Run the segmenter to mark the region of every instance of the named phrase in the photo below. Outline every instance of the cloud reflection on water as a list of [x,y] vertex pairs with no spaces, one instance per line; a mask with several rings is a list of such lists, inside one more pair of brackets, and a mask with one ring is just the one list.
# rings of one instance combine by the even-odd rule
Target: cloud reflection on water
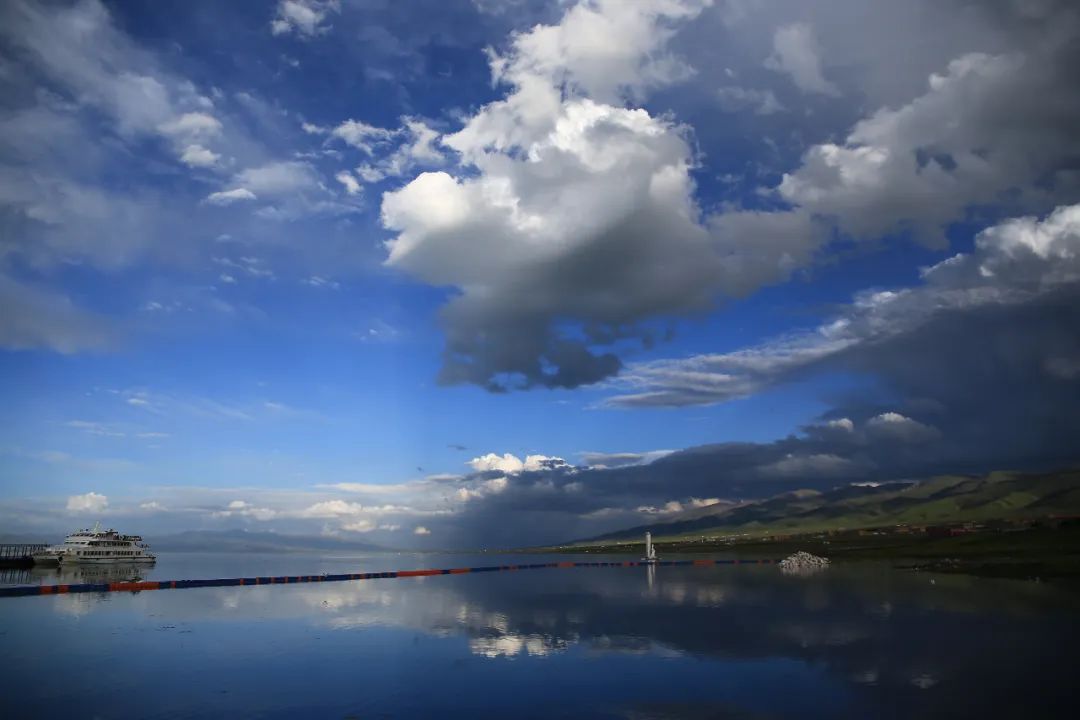
[[646,569],[577,569],[302,585],[270,586],[31,598],[23,607],[88,624],[112,623],[122,632],[234,634],[234,627],[254,628],[244,632],[296,635],[277,652],[294,653],[314,667],[379,642],[400,663],[430,666],[440,656],[473,658],[480,663],[544,663],[543,673],[604,673],[611,663],[646,663],[656,677],[675,672],[671,683],[718,663],[715,673],[754,673],[755,681],[794,682],[791,667],[841,690],[845,702],[868,712],[887,701],[916,714],[942,712],[980,688],[979,700],[969,700],[968,711],[991,710],[1015,697],[1017,687],[1039,687],[1045,702],[1053,703],[1059,689],[1067,686],[1065,663],[1046,667],[1045,658],[1070,639],[1060,620],[1075,616],[1075,596],[1031,583],[994,582],[955,576],[929,577],[866,565],[839,567],[809,578],[788,577],[771,567],[657,569],[651,583]]

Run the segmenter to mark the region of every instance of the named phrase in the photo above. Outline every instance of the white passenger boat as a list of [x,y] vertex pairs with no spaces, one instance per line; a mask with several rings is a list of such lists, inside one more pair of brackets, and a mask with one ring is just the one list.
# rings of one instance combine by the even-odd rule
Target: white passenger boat
[[112,529],[101,530],[99,524],[92,529],[79,530],[68,536],[62,545],[55,545],[32,555],[35,564],[50,565],[78,563],[83,564],[126,563],[154,563],[156,558],[140,535],[123,535]]

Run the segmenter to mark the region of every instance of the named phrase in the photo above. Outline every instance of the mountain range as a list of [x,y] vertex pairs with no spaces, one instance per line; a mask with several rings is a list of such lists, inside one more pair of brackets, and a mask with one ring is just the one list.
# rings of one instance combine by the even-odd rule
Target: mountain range
[[387,548],[360,541],[337,537],[289,535],[271,532],[238,529],[217,531],[189,531],[149,539],[154,550],[240,553],[245,552],[306,552],[310,551],[327,552],[354,552],[383,551]]
[[1050,516],[1080,516],[1080,467],[1067,470],[1043,473],[994,472],[984,476],[940,476],[925,480],[882,484],[854,484],[827,491],[797,490],[758,501],[735,504],[722,503],[681,512],[657,522],[578,541],[584,543],[639,539],[647,530],[660,540],[683,536],[791,534],[838,529],[872,528],[899,525],[933,525],[997,519],[1036,518]]

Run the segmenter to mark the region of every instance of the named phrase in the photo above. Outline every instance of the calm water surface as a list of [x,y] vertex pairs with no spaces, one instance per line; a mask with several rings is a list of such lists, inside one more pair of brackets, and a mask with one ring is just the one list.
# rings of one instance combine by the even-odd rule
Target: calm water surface
[[[567,569],[305,585],[245,587],[0,599],[0,644],[6,662],[0,676],[0,717],[166,718],[204,716],[369,718],[418,716],[453,717],[765,718],[1074,717],[1077,595],[1045,585],[901,572],[869,564],[840,566],[808,579],[783,576],[776,567],[658,568]],[[353,557],[162,554],[156,567],[137,571],[146,579],[321,573],[527,562],[536,557],[374,555]],[[80,582],[131,577],[131,567],[59,577],[53,573],[7,574],[6,582]]]

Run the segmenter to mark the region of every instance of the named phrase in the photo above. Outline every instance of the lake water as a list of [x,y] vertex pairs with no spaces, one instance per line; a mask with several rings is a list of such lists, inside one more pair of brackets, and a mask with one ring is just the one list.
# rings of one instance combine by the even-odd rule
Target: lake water
[[[1074,717],[1078,595],[1045,585],[897,571],[873,564],[841,565],[809,578],[784,576],[774,565],[695,568],[560,569],[335,583],[50,596],[0,599],[0,643],[5,661],[0,677],[0,717],[13,718],[325,717],[330,718],[439,717],[630,718],[799,718]],[[542,561],[540,557],[375,555],[337,558],[296,555],[207,555],[162,553],[156,567],[140,571],[148,579],[352,572]],[[39,582],[102,581],[92,577],[10,573],[0,580]],[[128,579],[129,568],[104,579]]]

